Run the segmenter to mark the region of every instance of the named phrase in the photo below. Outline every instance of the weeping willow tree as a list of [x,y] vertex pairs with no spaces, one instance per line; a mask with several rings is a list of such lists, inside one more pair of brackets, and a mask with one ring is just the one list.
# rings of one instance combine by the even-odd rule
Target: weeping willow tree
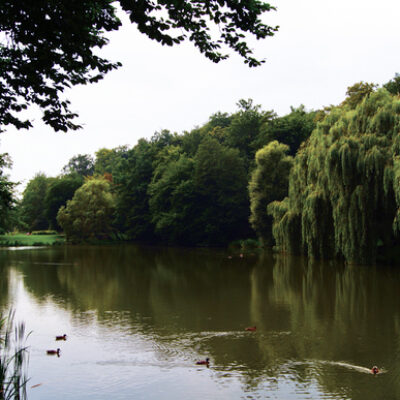
[[273,234],[279,249],[286,252],[307,254],[316,258],[328,258],[337,257],[344,258],[347,262],[364,264],[376,262],[378,256],[384,256],[388,260],[393,256],[393,252],[400,243],[400,98],[392,95],[383,88],[367,96],[354,110],[345,104],[332,109],[325,119],[319,123],[308,140],[300,149],[295,158],[289,179],[289,196],[282,201],[271,203],[268,207],[269,214],[273,216]]
[[272,218],[266,213],[267,205],[274,200],[280,200],[287,196],[288,190],[288,178],[290,169],[293,163],[293,157],[286,154],[289,152],[289,146],[281,143],[275,140],[257,151],[255,159],[256,163],[256,167],[253,171],[249,185],[250,207],[251,214],[249,220],[253,228],[262,242],[268,245],[272,243],[272,236],[271,232]]

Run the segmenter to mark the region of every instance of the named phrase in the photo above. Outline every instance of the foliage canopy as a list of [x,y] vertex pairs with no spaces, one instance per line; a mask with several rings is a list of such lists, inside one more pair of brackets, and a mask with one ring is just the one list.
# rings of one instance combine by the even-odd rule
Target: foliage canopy
[[66,206],[62,206],[59,210],[57,216],[57,221],[64,231],[68,240],[77,241],[92,239],[101,239],[108,238],[112,232],[112,219],[115,206],[115,200],[111,190],[111,186],[110,182],[103,178],[88,178],[86,182],[76,191],[73,198],[67,201]]
[[133,1],[121,0],[3,0],[0,4],[0,33],[2,40],[0,47],[0,128],[11,124],[19,129],[32,127],[32,121],[24,117],[22,112],[32,105],[38,106],[43,112],[43,121],[57,131],[75,130],[81,127],[72,121],[78,115],[70,111],[70,102],[63,97],[64,90],[77,85],[97,82],[109,72],[119,67],[120,63],[110,61],[97,55],[95,51],[108,43],[106,32],[118,30],[122,23],[117,15],[117,8],[121,8],[140,32],[164,45],[178,44],[186,39],[190,41],[209,59],[216,63],[227,58],[227,54],[221,52],[221,48],[226,46],[240,55],[249,66],[256,66],[263,62],[254,58],[248,45],[246,35],[251,35],[258,39],[263,39],[274,34],[277,28],[264,24],[260,18],[264,13],[274,9],[270,4],[257,0],[206,0],[154,0]]
[[252,173],[251,179],[249,185],[250,207],[251,214],[250,217],[250,222],[254,230],[264,243],[268,244],[272,244],[272,219],[267,213],[267,205],[273,201],[282,199],[288,195],[288,181],[289,173],[293,163],[293,157],[287,155],[290,147],[275,140],[256,152],[256,166]]
[[389,94],[384,88],[365,96],[353,111],[345,105],[332,109],[323,121],[318,123],[317,127],[296,156],[289,180],[289,197],[281,202],[274,202],[269,207],[269,211],[274,217],[274,234],[277,244],[282,250],[294,253],[301,252],[319,258],[341,257],[352,263],[373,263],[381,254],[389,259],[394,248],[399,245],[398,237],[400,226],[400,99]]
[[[157,131],[149,140],[141,139],[131,150],[124,146],[111,149],[98,149],[95,160],[89,155],[78,155],[71,158],[60,176],[53,178],[41,177],[44,187],[38,184],[38,176],[29,182],[21,204],[21,215],[41,216],[41,229],[58,229],[57,216],[64,219],[62,227],[69,237],[76,241],[86,240],[93,222],[92,211],[84,210],[97,200],[90,198],[87,185],[78,189],[86,176],[87,182],[107,180],[108,189],[100,190],[103,194],[112,194],[112,211],[106,214],[108,228],[93,236],[105,236],[111,229],[132,240],[187,245],[224,245],[234,240],[255,237],[249,222],[250,209],[248,180],[252,176],[250,185],[251,209],[251,223],[256,232],[268,245],[271,241],[271,219],[266,213],[267,204],[274,200],[281,200],[287,193],[288,172],[293,158],[286,153],[296,153],[301,141],[308,137],[314,125],[314,112],[306,112],[304,107],[294,108],[288,116],[279,117],[272,111],[264,111],[250,99],[238,101],[239,110],[232,114],[218,112],[212,115],[207,123],[181,135],[165,130]],[[277,143],[278,137],[288,143]]]
[[27,230],[31,231],[34,230],[42,230],[48,228],[48,222],[45,213],[44,200],[46,196],[47,189],[50,183],[55,178],[50,178],[42,173],[38,173],[28,183],[23,193],[23,198],[20,205],[21,219]]
[[93,175],[95,168],[94,161],[92,156],[88,154],[79,154],[76,156],[72,157],[69,161],[63,168],[63,174],[76,174],[82,177],[90,176]]
[[58,177],[53,179],[49,184],[47,188],[44,200],[44,211],[47,222],[49,228],[59,231],[61,227],[57,224],[57,214],[61,206],[65,206],[67,201],[73,198],[75,192],[83,183],[83,177],[77,174],[72,174]]

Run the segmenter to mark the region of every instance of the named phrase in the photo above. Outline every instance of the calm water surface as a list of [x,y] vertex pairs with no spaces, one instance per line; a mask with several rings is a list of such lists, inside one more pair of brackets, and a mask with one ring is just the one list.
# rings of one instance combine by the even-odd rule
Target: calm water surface
[[[16,308],[17,321],[24,321],[31,334],[27,340],[30,350],[28,399],[33,400],[138,399],[356,399],[400,399],[400,268],[347,266],[331,263],[311,263],[305,259],[267,254],[257,254],[229,259],[224,251],[155,248],[135,246],[114,247],[68,247],[0,250],[0,309]],[[366,368],[381,366],[388,372],[373,377]],[[47,356],[46,350],[61,347],[61,357]],[[195,361],[210,357],[210,367],[196,366]],[[55,335],[68,334],[67,342],[55,342]],[[246,332],[245,327],[257,325],[257,332]]]

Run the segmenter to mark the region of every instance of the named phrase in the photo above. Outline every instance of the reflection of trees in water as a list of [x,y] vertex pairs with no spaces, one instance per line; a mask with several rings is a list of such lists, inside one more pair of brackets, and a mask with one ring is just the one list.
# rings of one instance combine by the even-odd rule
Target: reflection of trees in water
[[26,289],[32,293],[40,303],[47,295],[57,293],[58,297],[68,294],[64,290],[57,275],[58,271],[57,266],[62,265],[65,261],[66,253],[66,249],[61,247],[48,248],[39,248],[27,250],[3,250],[2,253],[7,267],[13,267],[24,272],[25,281],[27,282]]
[[[358,399],[358,391],[352,391],[355,386],[374,385],[361,374],[353,373],[344,374],[342,368],[310,362],[309,360],[345,361],[365,366],[383,365],[397,373],[400,367],[393,356],[400,347],[400,324],[399,271],[374,267],[359,267],[308,261],[304,258],[263,253],[256,257],[228,259],[222,251],[202,249],[180,249],[133,246],[85,247],[65,247],[9,253],[4,262],[0,262],[0,274],[7,276],[4,265],[18,266],[24,273],[25,285],[39,302],[51,296],[75,315],[90,310],[96,311],[98,322],[113,326],[115,315],[108,311],[127,312],[128,322],[133,329],[149,336],[155,343],[155,351],[167,357],[172,352],[194,352],[211,357],[216,366],[238,372],[245,389],[249,390],[281,374],[293,376],[296,381],[306,385],[315,380],[327,391],[348,398]],[[7,289],[6,279],[0,281],[0,307]],[[243,331],[248,325],[257,325],[255,334]],[[392,383],[393,397],[400,392],[400,385]]]
[[0,252],[0,310],[1,312],[6,305],[7,305],[8,301],[9,292],[8,287],[9,289],[9,278],[8,263],[7,258],[4,253],[5,252]]
[[25,277],[26,286],[36,297],[40,301],[50,295],[61,300],[68,302],[67,307],[77,311],[98,310],[99,319],[103,317],[103,312],[111,310],[131,310],[133,305],[132,299],[138,291],[146,289],[145,269],[140,265],[152,263],[146,260],[146,252],[137,252],[135,247],[116,246],[90,246],[86,247],[76,246],[71,246],[59,250],[58,257],[54,257],[51,253],[44,252],[34,260],[34,264],[26,264]]
[[171,250],[157,255],[155,259],[155,268],[152,272],[152,276],[149,296],[154,314],[155,321],[164,326],[170,325],[169,318],[179,315],[181,320],[179,324],[181,330],[200,330],[221,331],[243,329],[248,322],[248,298],[250,287],[247,266],[242,260],[227,260],[222,253],[206,250],[175,250]]
[[[278,341],[271,337],[259,336],[259,346],[264,358],[278,368],[294,360],[305,360],[304,366],[296,365],[292,370],[299,381],[315,379],[331,393],[336,393],[356,399],[359,392],[347,393],[347,388],[354,388],[354,380],[359,381],[362,388],[364,377],[356,374],[343,374],[342,370],[331,365],[329,374],[323,373],[328,367],[315,367],[315,363],[307,363],[307,360],[321,360],[346,361],[365,366],[382,365],[393,360],[392,354],[398,343],[392,342],[399,332],[398,322],[400,307],[400,298],[392,295],[398,293],[399,271],[369,267],[344,266],[339,264],[319,263],[297,257],[278,255],[272,272],[267,268],[257,268],[253,270],[252,303],[252,313],[260,319],[256,323],[272,332],[286,330],[291,333]],[[390,368],[399,369],[397,363]],[[264,297],[260,294],[265,292],[269,291]],[[269,315],[263,315],[266,309]],[[366,384],[374,385],[369,380]],[[265,302],[261,305],[259,299]]]
[[[230,268],[237,260],[227,260],[221,252],[201,250],[150,248],[134,246],[111,246],[109,247],[79,247],[59,248],[54,251],[44,251],[20,257],[18,265],[24,272],[27,289],[31,291],[39,301],[49,296],[68,300],[69,306],[83,310],[98,310],[100,316],[104,310],[128,310],[148,316],[153,315],[155,322],[157,318],[163,326],[168,325],[169,317],[179,312],[187,319],[188,330],[196,326],[195,320],[210,311],[217,314],[221,301],[231,302],[232,306],[228,310],[223,306],[223,314],[213,322],[218,324],[221,319],[229,320],[229,313],[235,313],[234,307],[244,307],[242,296],[243,287],[249,287],[248,278],[242,279],[242,275],[248,275],[245,268]],[[223,320],[219,325],[226,326]],[[247,317],[242,323],[247,324]],[[189,322],[192,317],[195,321]]]

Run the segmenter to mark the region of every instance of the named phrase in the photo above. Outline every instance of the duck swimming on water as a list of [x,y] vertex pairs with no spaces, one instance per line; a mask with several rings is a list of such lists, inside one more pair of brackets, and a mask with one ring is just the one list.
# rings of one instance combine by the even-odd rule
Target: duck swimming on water
[[378,367],[377,366],[373,366],[371,369],[371,373],[375,375],[379,373],[380,373],[380,371]]
[[251,326],[253,327],[248,327],[244,329],[247,331],[256,331],[256,326]]
[[206,360],[197,361],[196,364],[197,365],[209,365],[209,358],[204,359]]
[[61,336],[56,336],[56,341],[64,340],[64,342],[67,338],[67,335],[65,334]]
[[59,348],[56,350],[47,350],[47,355],[57,355],[59,358],[60,354],[60,350]]

